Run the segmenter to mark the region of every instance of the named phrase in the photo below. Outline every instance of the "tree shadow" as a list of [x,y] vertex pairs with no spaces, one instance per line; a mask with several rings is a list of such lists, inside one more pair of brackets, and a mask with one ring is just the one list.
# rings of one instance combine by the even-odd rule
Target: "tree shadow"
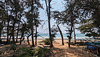
[[53,53],[52,53],[50,57],[66,57],[68,55],[66,54],[64,49],[57,48],[53,48],[51,49]]
[[95,57],[93,55],[89,55],[86,51],[76,48],[78,47],[73,47],[69,48],[65,47],[68,49],[55,48],[50,49],[52,50],[52,53],[50,57]]

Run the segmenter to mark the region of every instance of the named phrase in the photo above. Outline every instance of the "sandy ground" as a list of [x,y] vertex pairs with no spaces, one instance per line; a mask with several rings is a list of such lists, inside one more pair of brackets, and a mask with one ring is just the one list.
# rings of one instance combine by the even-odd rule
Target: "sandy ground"
[[[64,43],[64,45],[61,44],[61,40],[58,39],[53,42],[54,47],[52,48],[51,49],[52,53],[50,57],[96,57],[91,53],[89,52],[84,50],[85,47],[81,46],[75,46],[71,45],[71,48],[68,48],[68,44],[67,43],[66,44],[67,40],[64,40],[65,45]],[[10,46],[8,45],[4,46],[0,46],[0,50],[5,50],[5,47]],[[26,41],[22,43],[24,44],[21,45],[21,47],[28,46],[27,44],[26,46],[27,42]],[[45,44],[43,43],[39,43],[39,42],[43,41],[38,39],[38,43],[37,46],[43,46],[39,44]],[[31,44],[31,39],[30,42]],[[4,55],[4,57],[5,57],[5,56]]]

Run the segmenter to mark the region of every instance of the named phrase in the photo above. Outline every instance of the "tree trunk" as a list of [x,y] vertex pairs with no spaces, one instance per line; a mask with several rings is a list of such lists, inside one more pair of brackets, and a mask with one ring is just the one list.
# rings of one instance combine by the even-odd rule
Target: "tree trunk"
[[[32,47],[36,46],[34,45],[34,41],[33,30],[33,20],[32,22],[31,32],[32,38]],[[33,8],[34,3],[33,5],[33,0],[32,0],[31,11],[33,15],[34,6]]]
[[59,25],[57,25],[59,31],[62,39],[62,45],[64,45],[64,41],[62,32],[60,28],[59,29]]
[[14,44],[15,42],[14,31],[15,23],[14,21],[13,25],[12,34],[12,38]]
[[33,30],[33,25],[31,30],[32,40],[32,47],[36,46],[34,45],[34,41]]
[[52,42],[53,38],[51,36],[51,31],[50,18],[50,8],[51,8],[50,4],[51,0],[49,0],[48,4],[46,0],[45,0],[46,8],[48,18],[48,22],[49,32],[50,43],[50,47],[53,47],[53,40]]
[[1,34],[1,30],[0,33],[0,43],[2,43]]
[[50,47],[53,47],[53,38],[51,36],[51,29],[50,18],[51,13],[50,8],[51,8],[50,4],[51,0],[49,0],[49,7],[48,12],[49,10],[48,15],[48,20],[49,32],[50,43]]
[[29,38],[30,37],[27,37],[27,41],[28,45],[30,45]]
[[73,23],[74,19],[73,21],[73,16],[72,7],[71,10],[71,18],[70,23],[71,21],[71,26],[69,38],[69,44],[68,45],[70,49],[70,44],[72,36],[73,28],[74,21]]
[[9,44],[9,21],[8,19],[7,31],[7,41]]
[[24,34],[24,33],[23,31],[20,39],[20,44],[21,46],[23,39],[22,41]]
[[18,37],[19,29],[19,25],[18,23],[18,28],[17,33],[16,42],[18,42],[18,39],[17,41]]
[[74,33],[74,42],[76,45],[76,35],[75,30],[75,26],[73,27]]
[[36,30],[35,41],[35,46],[37,46],[37,27],[36,25]]

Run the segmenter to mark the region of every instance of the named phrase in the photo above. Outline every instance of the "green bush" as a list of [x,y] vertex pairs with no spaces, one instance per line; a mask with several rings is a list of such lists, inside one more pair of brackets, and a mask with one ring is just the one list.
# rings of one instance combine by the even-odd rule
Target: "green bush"
[[[43,41],[45,45],[50,45],[50,39],[46,39]],[[54,42],[54,39],[53,40]]]
[[50,52],[50,49],[39,47],[40,48],[33,49],[33,50],[29,48],[22,48],[17,50],[17,52],[23,52],[21,53],[16,57],[46,57],[48,55],[46,54]]
[[2,53],[2,51],[0,51],[0,56]]
[[11,44],[10,46],[10,50],[14,50],[14,53],[17,47],[15,44]]

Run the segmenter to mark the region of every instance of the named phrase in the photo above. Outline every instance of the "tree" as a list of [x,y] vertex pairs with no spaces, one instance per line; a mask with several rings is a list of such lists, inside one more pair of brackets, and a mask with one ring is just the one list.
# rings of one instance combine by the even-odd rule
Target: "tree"
[[65,10],[61,12],[59,13],[61,14],[57,14],[59,15],[55,17],[59,18],[56,20],[59,20],[62,24],[66,24],[67,31],[66,29],[67,33],[67,36],[69,40],[68,46],[70,47],[70,43],[72,38],[72,34],[75,29],[74,27],[76,23],[77,24],[78,23],[77,19],[79,16],[78,17],[79,13],[78,15],[78,9],[76,3],[76,1],[75,0],[71,1],[73,0],[67,0],[69,1],[66,0]]
[[53,47],[53,38],[51,36],[51,26],[50,21],[51,15],[50,17],[51,13],[51,9],[50,11],[51,7],[51,4],[50,6],[51,0],[45,0],[46,8],[48,18],[48,22],[49,32],[50,43],[50,47]]
[[59,26],[60,23],[61,25],[61,20],[63,16],[61,15],[63,14],[58,11],[54,11],[53,14],[54,20],[56,20],[57,26],[61,36],[62,40],[62,45],[64,45],[64,41],[62,32]]
[[[34,26],[37,26],[36,22],[35,24],[36,20],[39,20],[37,19],[39,15],[38,8],[42,8],[41,4],[40,4],[39,0],[30,0],[32,1],[27,0],[26,4],[27,2],[26,6],[27,4],[26,8],[30,8],[28,7],[32,8],[27,11],[29,12],[26,12],[26,15],[28,27],[31,31],[32,41],[32,46],[35,46],[34,42],[34,38],[33,33],[34,35],[35,30]],[[36,29],[37,29],[37,28],[36,27]]]
[[97,32],[98,29],[96,28],[93,22],[93,19],[87,19],[81,22],[81,27],[80,25],[78,29],[87,36],[90,37],[95,37],[93,38],[100,36]]

